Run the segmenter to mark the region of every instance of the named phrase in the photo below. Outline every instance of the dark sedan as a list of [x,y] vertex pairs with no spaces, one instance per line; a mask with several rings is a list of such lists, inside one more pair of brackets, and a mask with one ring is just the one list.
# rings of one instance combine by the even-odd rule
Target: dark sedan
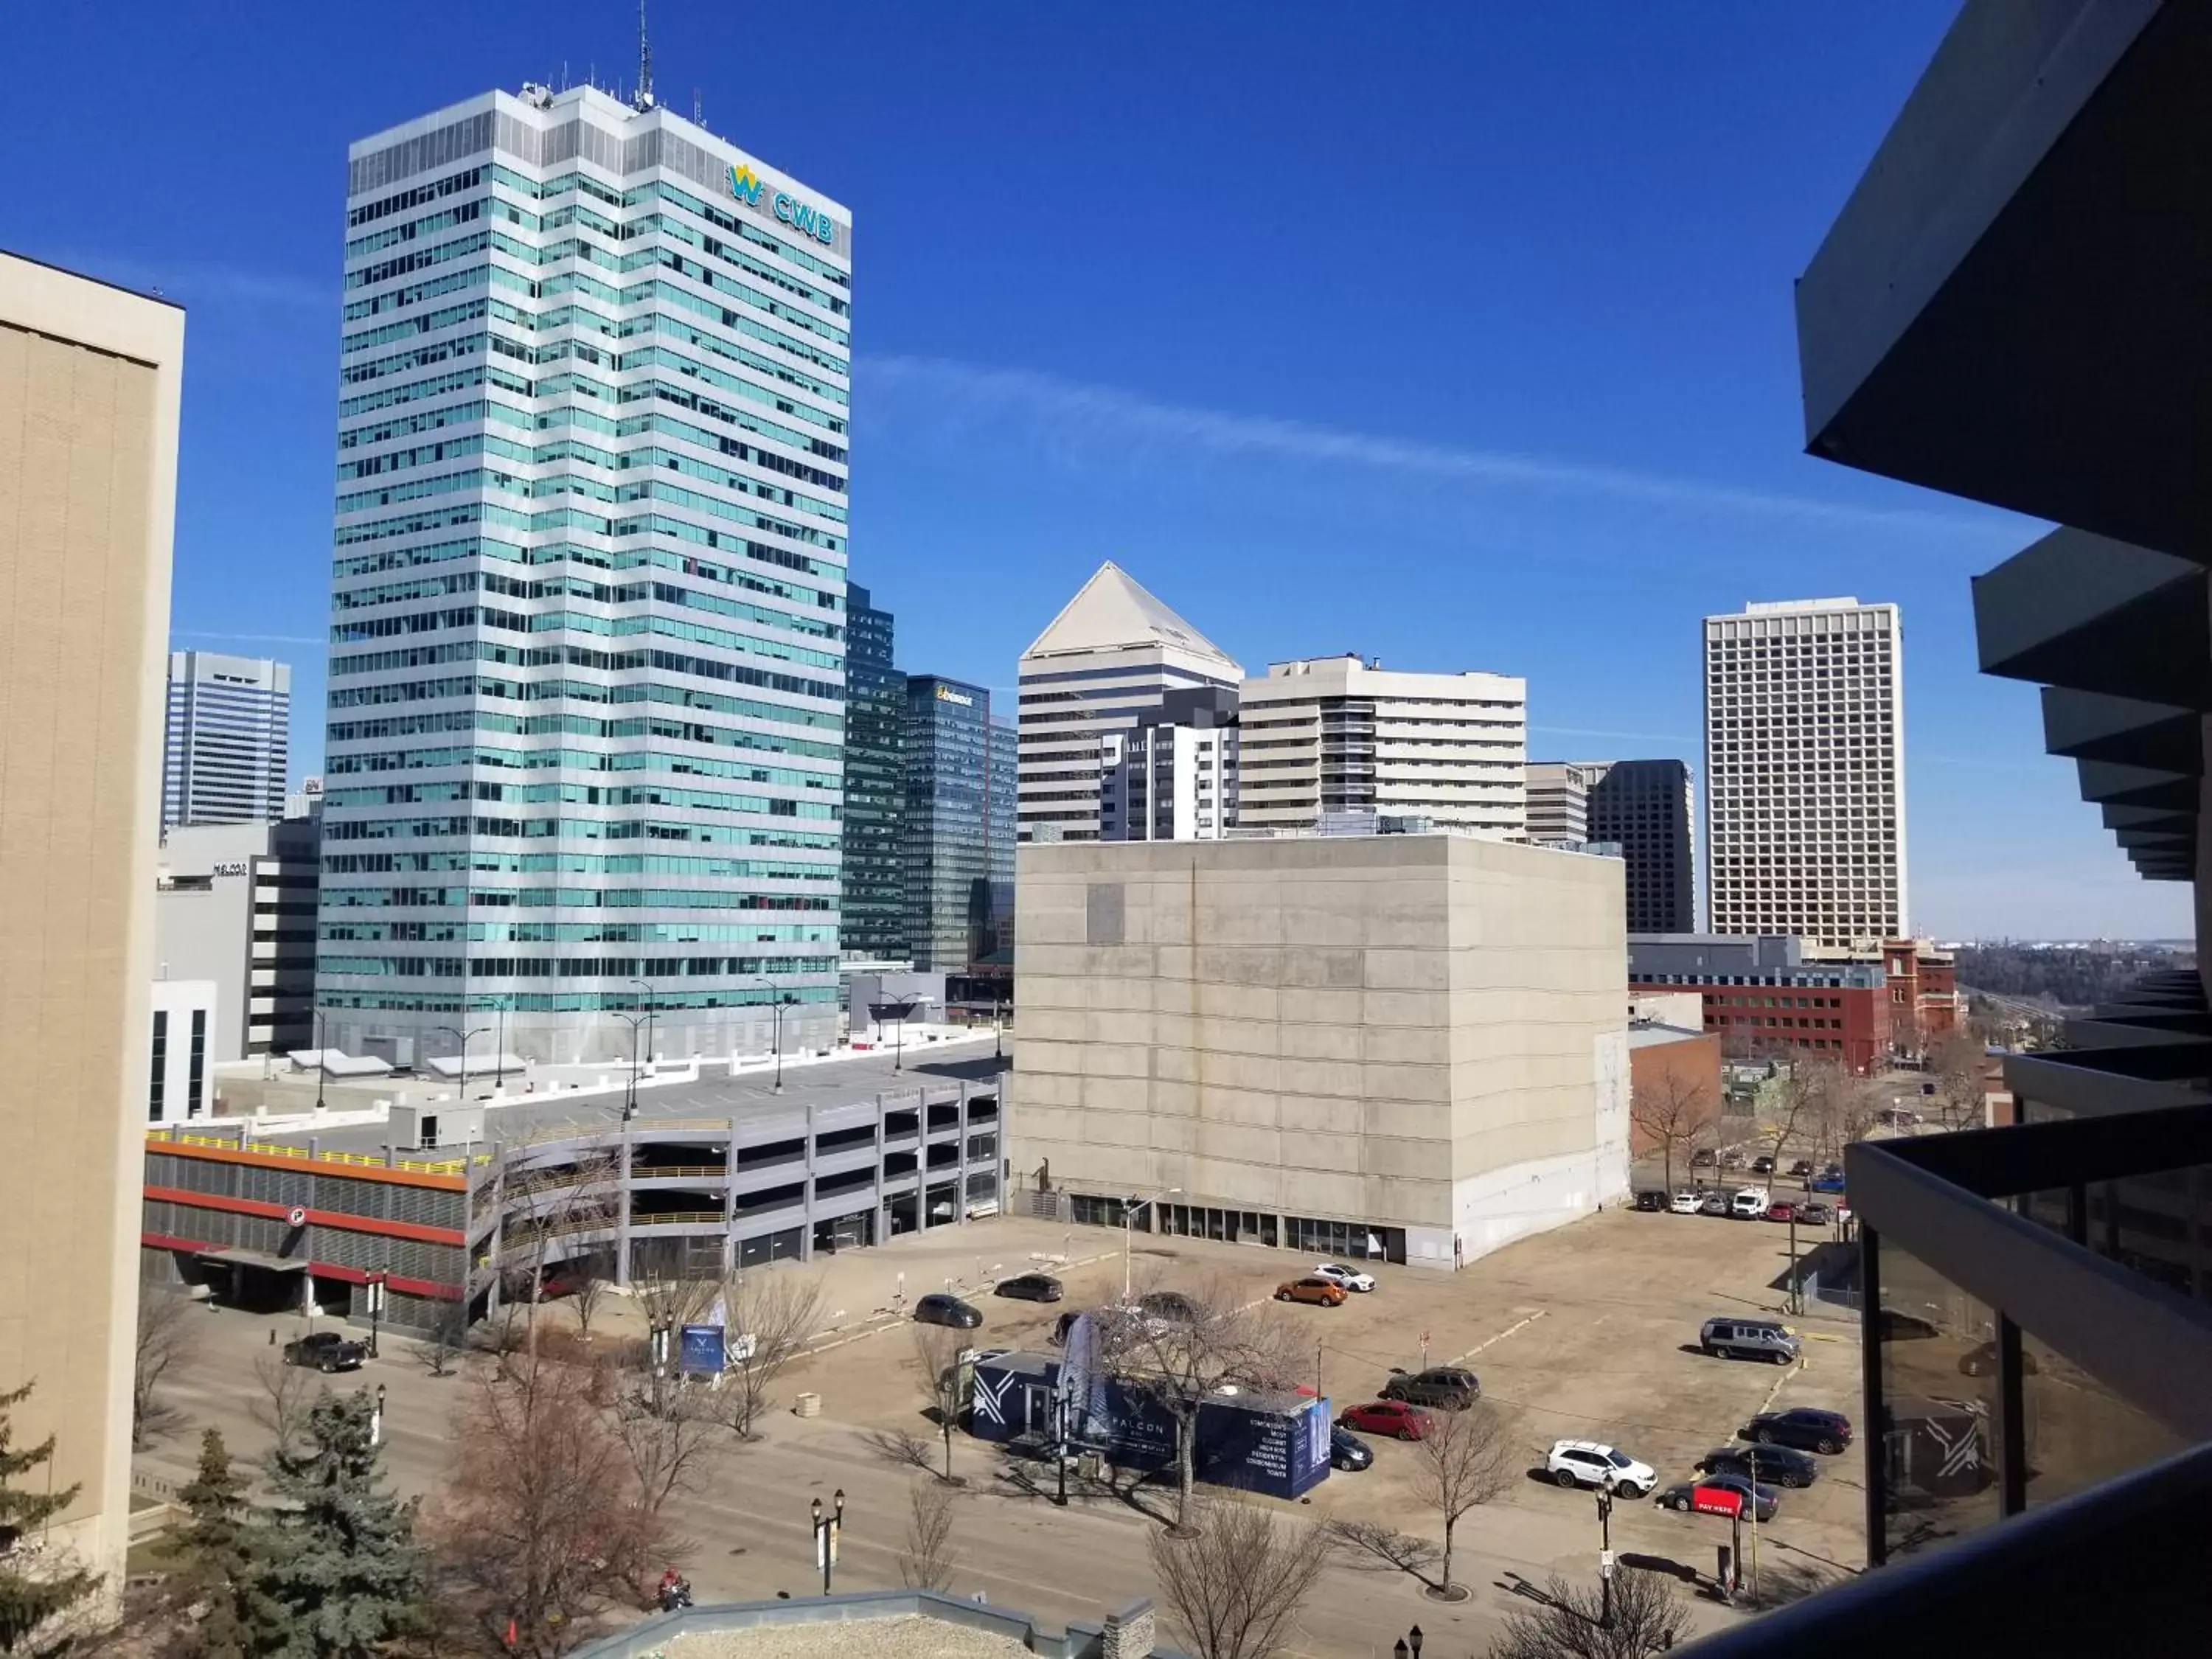
[[1778,1412],[1756,1413],[1740,1431],[1740,1437],[1753,1442],[1792,1447],[1832,1455],[1842,1453],[1851,1443],[1852,1429],[1849,1419],[1840,1413],[1808,1407],[1800,1407]]
[[1332,1430],[1330,1460],[1333,1468],[1346,1471],[1361,1471],[1371,1467],[1375,1454],[1366,1442],[1338,1425]]
[[1717,1447],[1705,1455],[1697,1467],[1711,1474],[1728,1474],[1782,1487],[1796,1488],[1810,1487],[1818,1479],[1821,1467],[1816,1459],[1802,1451],[1771,1443]]
[[1003,1297],[1046,1303],[1058,1302],[1063,1298],[1064,1290],[1061,1282],[1054,1277],[1041,1273],[1027,1273],[1000,1281],[996,1287],[996,1294]]
[[915,1322],[965,1329],[980,1328],[984,1323],[982,1311],[958,1297],[945,1293],[931,1293],[920,1297],[914,1307]]
[[1713,1499],[1724,1493],[1732,1494],[1740,1502],[1751,1498],[1755,1489],[1754,1518],[1760,1523],[1771,1522],[1778,1510],[1779,1493],[1774,1488],[1761,1484],[1754,1489],[1751,1482],[1738,1475],[1723,1474],[1706,1476],[1695,1482],[1686,1482],[1665,1489],[1654,1499],[1657,1504],[1686,1513],[1698,1510],[1717,1513]]

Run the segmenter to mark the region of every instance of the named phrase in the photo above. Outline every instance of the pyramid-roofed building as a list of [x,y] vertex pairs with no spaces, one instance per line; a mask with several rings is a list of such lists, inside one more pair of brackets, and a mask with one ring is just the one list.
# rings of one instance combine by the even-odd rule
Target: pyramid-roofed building
[[1233,659],[1116,564],[1103,563],[1024,653],[1019,664],[1020,701],[1018,779],[1019,839],[1097,840],[1099,831],[1100,745],[1109,733],[1130,731],[1171,691],[1240,685],[1243,672]]

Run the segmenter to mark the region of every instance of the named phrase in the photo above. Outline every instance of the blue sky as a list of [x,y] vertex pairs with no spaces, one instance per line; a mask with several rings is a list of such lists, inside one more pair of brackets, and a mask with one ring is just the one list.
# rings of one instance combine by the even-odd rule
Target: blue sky
[[[1254,3],[652,3],[659,92],[720,132],[854,210],[856,256],[852,574],[897,614],[902,665],[1008,688],[1017,654],[1100,560],[1114,557],[1244,663],[1354,649],[1401,667],[1525,674],[1538,756],[1698,755],[1698,617],[1753,599],[1849,593],[1905,607],[1913,920],[1938,936],[2187,934],[2185,888],[2140,884],[2040,744],[2033,689],[1976,675],[1967,580],[2032,538],[2040,526],[1802,457],[1790,289],[1954,9],[1936,0],[1861,7]],[[166,292],[190,310],[174,618],[177,643],[289,658],[298,669],[295,748],[305,770],[319,755],[346,143],[496,84],[635,76],[635,12],[621,0],[362,7],[126,3],[18,8],[8,27],[15,82],[0,118],[11,174],[0,246]]]

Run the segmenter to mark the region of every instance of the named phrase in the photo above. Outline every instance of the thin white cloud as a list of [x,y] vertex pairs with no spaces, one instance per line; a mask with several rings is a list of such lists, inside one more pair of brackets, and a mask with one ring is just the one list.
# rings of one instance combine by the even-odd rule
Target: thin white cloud
[[228,641],[319,646],[327,642],[325,639],[316,636],[298,636],[276,634],[238,633],[192,629],[173,629],[173,634],[179,638],[209,640]]
[[1823,522],[1852,529],[1983,538],[2009,547],[2019,544],[2021,532],[2002,517],[1905,507],[1890,508],[1657,476],[1578,462],[1424,443],[1297,421],[1159,402],[1120,390],[1025,370],[992,368],[940,358],[890,355],[862,358],[857,370],[872,395],[910,391],[926,398],[933,419],[947,422],[965,419],[1018,422],[1042,442],[1092,459],[1127,455],[1133,443],[1156,444],[1220,456],[1280,459],[1307,465],[1349,466],[1444,483],[1569,496],[1600,496],[1628,504],[1770,522]]
[[185,259],[151,263],[137,258],[109,256],[97,252],[64,252],[52,256],[53,263],[98,279],[149,294],[154,293],[186,306],[214,304],[264,307],[326,313],[336,310],[340,291],[336,278],[324,283],[283,272],[208,261]]
[[1588,728],[1565,727],[1538,725],[1528,727],[1530,732],[1554,736],[1583,737],[1686,744],[1696,742],[1696,738],[1679,733],[1663,733]]

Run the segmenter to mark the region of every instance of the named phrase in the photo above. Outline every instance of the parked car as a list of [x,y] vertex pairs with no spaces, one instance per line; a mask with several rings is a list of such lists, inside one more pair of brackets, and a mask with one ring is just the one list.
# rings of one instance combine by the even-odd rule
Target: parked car
[[1678,1215],[1693,1215],[1698,1212],[1702,1200],[1699,1193],[1691,1188],[1683,1188],[1674,1193],[1670,1206],[1672,1212]]
[[1340,1306],[1348,1297],[1348,1293],[1341,1285],[1319,1275],[1310,1275],[1300,1279],[1279,1284],[1274,1294],[1278,1301],[1306,1303],[1330,1307]]
[[1752,1503],[1757,1521],[1763,1523],[1771,1521],[1778,1510],[1779,1493],[1773,1487],[1754,1485],[1737,1475],[1720,1474],[1675,1486],[1661,1493],[1656,1501],[1660,1505],[1686,1513],[1699,1510],[1724,1514],[1732,1507],[1719,1493],[1732,1494],[1736,1504]]
[[1716,1190],[1705,1194],[1699,1201],[1698,1212],[1710,1216],[1727,1217],[1730,1212],[1730,1200],[1726,1193]]
[[1699,1148],[1694,1152],[1692,1160],[1692,1167],[1714,1167],[1717,1161],[1717,1152],[1712,1148]]
[[1778,1322],[1766,1319],[1730,1316],[1706,1320],[1700,1332],[1700,1347],[1709,1356],[1763,1360],[1779,1364],[1791,1364],[1800,1357],[1801,1343],[1792,1328]]
[[1840,1194],[1845,1191],[1845,1182],[1841,1172],[1832,1175],[1825,1173],[1814,1178],[1809,1183],[1810,1192],[1831,1194]]
[[1802,1159],[1794,1160],[1790,1168],[1790,1174],[1792,1178],[1802,1179],[1810,1176],[1814,1172],[1814,1167],[1809,1161]]
[[1377,1284],[1371,1274],[1346,1264],[1324,1262],[1317,1265],[1312,1271],[1312,1276],[1327,1279],[1351,1291],[1364,1293],[1374,1291]]
[[1817,1460],[1804,1452],[1774,1443],[1721,1446],[1705,1454],[1696,1467],[1709,1474],[1729,1474],[1783,1487],[1808,1488],[1818,1480],[1820,1467]]
[[1474,1372],[1457,1367],[1433,1367],[1413,1374],[1394,1368],[1390,1380],[1381,1391],[1382,1399],[1453,1410],[1464,1409],[1480,1399],[1480,1385]]
[[1048,1274],[1026,1273],[1000,1281],[996,1287],[996,1294],[1004,1297],[1047,1303],[1058,1302],[1063,1298],[1064,1288],[1060,1280]]
[[1852,1442],[1852,1428],[1849,1419],[1839,1413],[1809,1407],[1796,1407],[1783,1411],[1757,1413],[1739,1432],[1740,1438],[1761,1443],[1793,1447],[1832,1455],[1841,1454]]
[[1611,1492],[1619,1498],[1638,1500],[1657,1485],[1655,1468],[1609,1445],[1586,1440],[1563,1440],[1554,1443],[1547,1456],[1546,1471],[1561,1486],[1591,1486]]
[[1387,1398],[1356,1406],[1342,1413],[1339,1420],[1346,1427],[1407,1441],[1421,1440],[1434,1420],[1425,1410],[1403,1401]]
[[1746,1188],[1736,1192],[1729,1202],[1729,1214],[1737,1218],[1761,1218],[1765,1215],[1770,1201],[1768,1194],[1763,1189]]
[[1788,1200],[1774,1200],[1768,1205],[1765,1212],[1765,1218],[1771,1222],[1788,1223],[1798,1219],[1798,1207],[1794,1202]]
[[1834,1218],[1834,1212],[1826,1204],[1818,1201],[1808,1201],[1797,1208],[1797,1218],[1802,1224],[1821,1226],[1829,1225]]
[[[1961,1356],[1958,1367],[1962,1375],[1976,1377],[1995,1375],[1998,1368],[1997,1344],[1993,1339],[1979,1345]],[[2032,1351],[2023,1346],[2020,1357],[2021,1371],[2027,1375],[2038,1374],[2039,1368]]]
[[981,1310],[958,1297],[946,1293],[938,1292],[923,1295],[915,1302],[913,1316],[915,1322],[963,1329],[980,1328],[984,1322]]
[[1751,1167],[1752,1172],[1757,1175],[1766,1176],[1773,1174],[1776,1169],[1776,1160],[1771,1156],[1762,1155],[1753,1160]]
[[1139,1297],[1138,1306],[1142,1312],[1154,1318],[1188,1324],[1197,1323],[1200,1316],[1197,1306],[1189,1297],[1175,1291],[1155,1291]]
[[1669,1207],[1670,1195],[1667,1191],[1657,1189],[1645,1189],[1636,1192],[1632,1206],[1639,1212],[1663,1212]]
[[1843,1178],[1845,1173],[1844,1166],[1838,1163],[1831,1162],[1822,1167],[1820,1173],[1823,1177]]
[[312,1367],[325,1374],[360,1369],[368,1356],[366,1343],[349,1339],[333,1330],[312,1333],[287,1343],[282,1351],[287,1365]]
[[1747,1161],[1746,1156],[1740,1149],[1729,1148],[1723,1152],[1720,1162],[1722,1169],[1742,1169]]
[[1370,1468],[1375,1459],[1372,1449],[1367,1443],[1339,1425],[1332,1429],[1330,1451],[1331,1467],[1338,1470],[1358,1471]]

